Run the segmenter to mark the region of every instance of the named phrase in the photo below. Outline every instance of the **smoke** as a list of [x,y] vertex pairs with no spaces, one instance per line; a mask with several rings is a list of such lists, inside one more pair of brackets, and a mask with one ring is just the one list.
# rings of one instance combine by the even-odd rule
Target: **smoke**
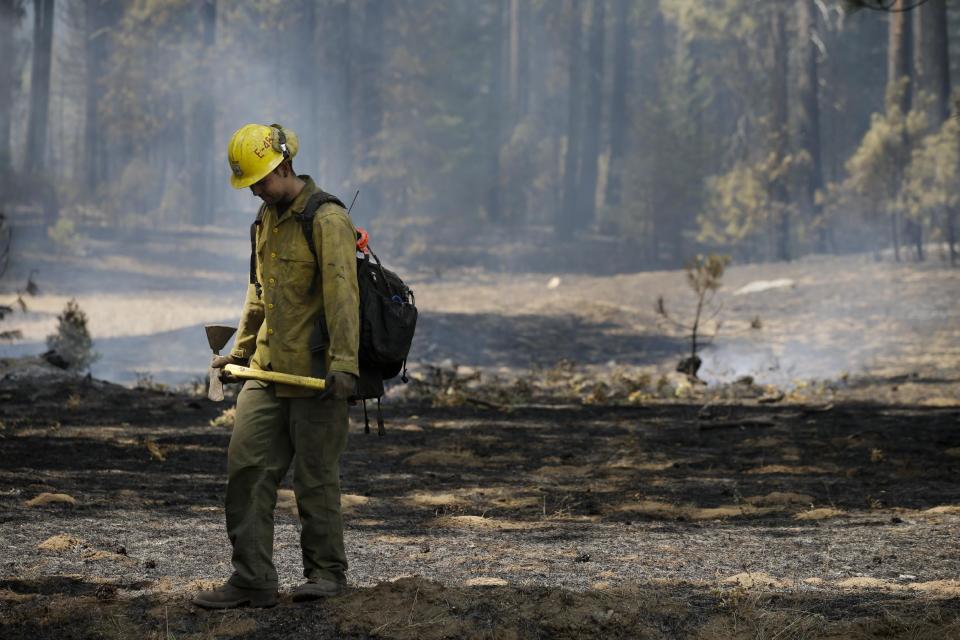
[[[837,379],[847,375],[895,375],[920,372],[933,375],[946,369],[958,350],[952,316],[958,312],[958,297],[947,292],[959,290],[955,273],[936,264],[899,264],[875,261],[870,255],[838,257],[819,256],[788,264],[735,267],[728,271],[724,290],[731,291],[761,279],[790,276],[796,283],[793,287],[767,290],[740,296],[723,295],[725,322],[712,345],[703,351],[702,377],[712,382],[728,382],[749,374],[759,382],[788,387],[800,381]],[[749,330],[749,322],[757,318],[762,328]]]

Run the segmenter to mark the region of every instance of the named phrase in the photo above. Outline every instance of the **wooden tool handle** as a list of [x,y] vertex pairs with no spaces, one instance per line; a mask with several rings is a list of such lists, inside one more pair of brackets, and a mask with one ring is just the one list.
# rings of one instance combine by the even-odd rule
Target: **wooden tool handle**
[[301,376],[270,371],[259,370],[233,364],[227,364],[223,369],[229,374],[237,378],[244,379],[252,379],[303,387],[320,390],[325,390],[325,382],[323,379]]

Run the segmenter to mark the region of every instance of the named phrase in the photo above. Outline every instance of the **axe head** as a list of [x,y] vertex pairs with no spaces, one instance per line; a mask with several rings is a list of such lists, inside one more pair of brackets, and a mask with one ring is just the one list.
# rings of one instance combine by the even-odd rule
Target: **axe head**
[[236,331],[236,328],[222,325],[206,325],[205,330],[208,340],[209,345],[213,353],[219,354],[220,350],[225,346]]

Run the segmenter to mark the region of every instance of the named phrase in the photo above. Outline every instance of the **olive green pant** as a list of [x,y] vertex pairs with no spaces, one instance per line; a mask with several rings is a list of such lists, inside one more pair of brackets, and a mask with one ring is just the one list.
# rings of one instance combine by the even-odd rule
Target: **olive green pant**
[[309,398],[277,398],[272,384],[252,380],[246,382],[238,397],[235,424],[228,451],[228,480],[226,500],[226,527],[233,549],[234,572],[229,582],[235,586],[251,589],[277,589],[278,577],[273,561],[274,512],[279,484],[293,461],[295,495],[301,522],[301,545],[305,576],[344,582],[347,565],[343,540],[339,479],[339,458],[346,445],[348,426],[348,408],[345,400]]

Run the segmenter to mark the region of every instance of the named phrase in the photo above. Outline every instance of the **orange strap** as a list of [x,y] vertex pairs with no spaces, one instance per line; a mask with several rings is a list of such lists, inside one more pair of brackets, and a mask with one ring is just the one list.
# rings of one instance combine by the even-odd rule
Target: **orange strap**
[[364,228],[357,227],[357,231],[358,237],[356,245],[358,251],[364,254],[369,254],[369,250],[368,246],[369,238],[368,232]]

